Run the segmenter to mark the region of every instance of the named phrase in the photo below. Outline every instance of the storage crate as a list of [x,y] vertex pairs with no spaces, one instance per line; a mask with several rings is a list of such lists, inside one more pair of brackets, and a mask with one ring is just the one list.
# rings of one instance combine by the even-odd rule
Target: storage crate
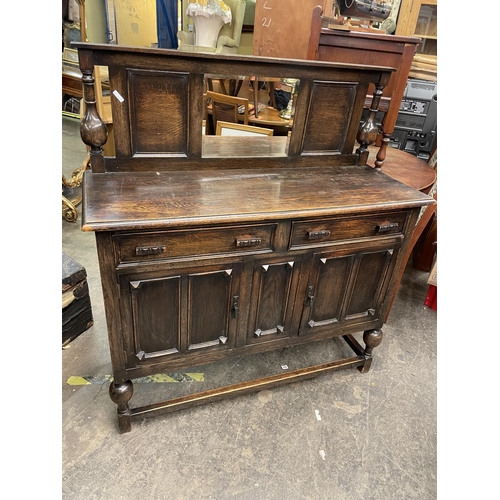
[[86,271],[84,267],[63,252],[62,255],[62,345],[65,346],[87,330],[93,325],[93,319]]

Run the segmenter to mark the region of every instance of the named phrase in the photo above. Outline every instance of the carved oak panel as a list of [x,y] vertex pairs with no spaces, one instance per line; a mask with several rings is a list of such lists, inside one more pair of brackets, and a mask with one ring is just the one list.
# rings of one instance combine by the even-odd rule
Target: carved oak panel
[[[321,82],[315,81],[312,88],[310,105],[308,111],[304,133],[303,154],[315,152],[342,152],[349,133],[349,124],[352,120],[353,106],[356,97],[357,85],[333,82]],[[354,141],[348,141],[351,149]]]
[[128,74],[130,107],[130,119],[132,135],[132,154],[141,154],[161,153],[166,154],[187,154],[188,108],[188,96],[186,92],[189,80],[187,74],[161,71],[130,70]]
[[194,350],[209,347],[233,346],[235,341],[235,325],[239,316],[237,283],[240,272],[240,264],[223,269],[210,270],[194,273],[189,273],[187,277],[187,323],[188,327],[187,336],[188,350]]
[[353,268],[354,254],[348,255],[337,255],[331,252],[315,254],[312,263],[311,273],[308,281],[300,334],[316,331],[318,327],[332,325],[338,323],[341,319],[343,301],[346,291],[349,277]]
[[132,366],[152,360],[162,361],[190,351],[198,351],[205,348],[226,348],[234,346],[238,316],[238,293],[242,263],[233,263],[180,269],[173,272],[161,270],[122,278],[127,285],[123,291],[122,301],[131,303],[129,310],[131,329],[130,338],[126,340],[126,345],[131,346],[133,356],[129,362]]
[[377,318],[383,301],[388,282],[389,270],[395,263],[397,252],[394,244],[389,248],[377,249],[353,252],[322,252],[314,255],[307,287],[301,324],[300,334],[315,333],[339,323],[366,318]]
[[346,311],[346,319],[351,319],[355,317],[371,315],[372,316],[377,316],[379,307],[385,287],[389,265],[393,262],[397,252],[392,248],[382,250],[371,252],[365,252],[359,255],[356,263],[355,278],[349,302]]
[[176,353],[180,351],[180,320],[179,316],[180,306],[180,277],[175,275],[170,277],[137,280],[129,283],[131,295],[133,320],[134,354],[140,360]]
[[247,332],[247,343],[263,342],[275,339],[289,337],[291,333],[292,314],[296,290],[296,276],[300,267],[300,259],[297,263],[290,255],[290,260],[277,262],[259,261],[255,265],[253,274],[251,300],[251,315]]

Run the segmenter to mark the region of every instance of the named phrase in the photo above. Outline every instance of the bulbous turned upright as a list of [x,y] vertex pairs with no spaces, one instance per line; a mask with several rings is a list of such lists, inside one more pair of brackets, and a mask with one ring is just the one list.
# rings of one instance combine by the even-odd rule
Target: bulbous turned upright
[[376,111],[371,110],[367,119],[363,122],[358,131],[356,139],[361,146],[363,150],[367,148],[370,145],[376,142],[379,131],[378,127],[376,123]]
[[109,395],[112,401],[119,406],[119,410],[121,409],[125,409],[129,400],[130,400],[133,394],[133,383],[129,380],[122,384],[116,384],[112,382],[109,387]]
[[94,79],[91,72],[88,72],[82,69],[82,80],[84,87],[84,95],[86,110],[80,125],[80,132],[82,141],[94,151],[99,150],[106,143],[108,136],[107,128],[106,125],[99,115],[96,104],[95,94]]
[[109,395],[111,399],[117,406],[117,413],[120,433],[131,432],[131,414],[128,402],[131,398],[133,394],[133,386],[132,381],[128,380],[121,384],[115,384],[113,380],[109,387]]
[[80,125],[80,134],[83,142],[93,149],[102,147],[106,142],[108,137],[107,128],[105,124],[98,114],[96,108],[94,112],[88,105]]
[[381,85],[377,85],[373,93],[373,98],[368,117],[359,127],[356,139],[360,145],[358,152],[361,153],[368,151],[368,146],[376,142],[379,131],[376,119],[376,115],[379,109],[380,102],[383,92],[383,88]]

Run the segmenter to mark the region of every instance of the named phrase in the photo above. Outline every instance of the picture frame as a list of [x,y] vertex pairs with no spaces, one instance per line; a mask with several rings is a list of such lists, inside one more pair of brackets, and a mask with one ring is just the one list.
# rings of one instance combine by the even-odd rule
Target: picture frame
[[245,13],[243,21],[242,32],[245,33],[253,33],[254,29],[254,23],[256,0],[246,0],[246,4]]
[[218,120],[217,122],[216,135],[223,136],[248,136],[263,135],[270,136],[274,135],[274,130],[270,128],[267,128],[256,126],[240,124]]

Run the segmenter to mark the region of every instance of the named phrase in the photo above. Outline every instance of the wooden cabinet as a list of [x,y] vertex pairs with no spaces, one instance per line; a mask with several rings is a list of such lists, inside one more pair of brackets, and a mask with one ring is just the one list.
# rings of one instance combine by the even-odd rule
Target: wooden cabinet
[[[380,147],[377,157],[377,165],[383,166],[386,155],[386,149],[395,127],[401,103],[405,90],[413,58],[420,41],[417,37],[409,36],[398,36],[367,32],[353,32],[321,28],[321,19],[319,10],[315,10],[312,23],[312,34],[309,46],[309,58],[322,61],[337,62],[357,64],[371,64],[382,65],[395,68],[391,75],[388,85],[384,87],[380,108],[384,113],[380,134],[377,143]],[[371,100],[368,96],[366,105],[369,109]],[[371,95],[373,88],[367,93]]]
[[412,36],[419,37],[421,41],[416,52],[410,72],[410,77],[437,81],[437,0],[402,0],[397,23],[395,34],[403,36]]
[[437,57],[437,0],[402,0],[396,30],[396,35],[409,36],[415,36],[423,39],[417,50],[417,54],[422,54]]
[[[115,233],[110,237],[111,248],[99,250],[116,256],[113,267],[121,270],[117,275],[124,347],[128,370],[137,372],[137,378],[150,363],[198,364],[204,360],[225,358],[233,350],[271,343],[284,347],[302,335],[323,338],[332,334],[332,327],[356,324],[363,329],[379,319],[392,269],[397,257],[410,212],[394,212],[377,215],[304,220],[278,221],[274,224],[207,227],[185,231]],[[274,240],[276,232],[287,245]],[[358,238],[363,241],[363,245],[351,245]],[[201,241],[205,256],[198,246]],[[107,246],[105,241],[98,247]]]
[[[95,232],[107,322],[113,374],[109,397],[116,403],[120,433],[131,430],[131,418],[173,411],[301,380],[349,366],[369,371],[374,349],[382,341],[382,326],[404,262],[404,255],[421,208],[434,200],[367,165],[369,143],[376,138],[376,126],[370,117],[357,134],[368,86],[377,88],[372,106],[376,112],[383,86],[389,82],[391,70],[370,66],[238,56],[229,56],[78,43],[87,111],[81,126],[83,141],[90,146],[92,169],[85,172],[82,230]],[[292,74],[301,80],[290,137],[227,138],[201,135],[203,80],[207,74],[267,75],[272,78]],[[330,362],[139,407],[131,407],[134,378],[336,337],[343,339],[354,354]],[[106,127],[96,110],[92,72],[95,65],[109,66],[116,148],[116,157],[104,157],[101,150],[106,140]],[[364,348],[353,336],[363,331]],[[356,137],[361,146],[353,154]]]

